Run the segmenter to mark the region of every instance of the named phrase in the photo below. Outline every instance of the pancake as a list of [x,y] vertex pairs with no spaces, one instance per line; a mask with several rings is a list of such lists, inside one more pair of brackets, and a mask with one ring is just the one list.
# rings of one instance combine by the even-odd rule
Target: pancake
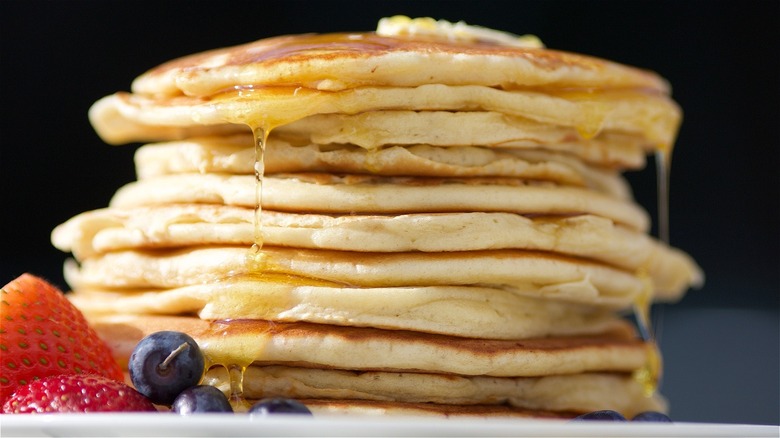
[[[544,149],[573,155],[588,163],[611,168],[640,168],[644,165],[646,149],[653,146],[644,137],[623,132],[605,130],[592,137],[583,137],[577,129],[510,116],[499,112],[477,111],[454,112],[450,111],[387,111],[379,110],[353,114],[318,114],[275,128],[274,132],[304,138],[318,144],[354,144],[366,149],[376,149],[383,146],[424,144],[447,147],[466,146],[478,146],[509,149]],[[442,127],[431,131],[431,126]]]
[[[456,177],[509,177],[554,182],[566,185],[582,186],[623,199],[631,199],[630,190],[625,180],[615,172],[588,166],[570,156],[539,150],[513,150],[476,147],[437,147],[420,144],[403,147],[393,146],[372,151],[349,145],[334,145],[326,146],[315,144],[294,145],[289,141],[272,136],[267,141],[264,156],[264,174],[325,172],[397,176]],[[226,137],[195,138],[182,141],[151,144],[139,148],[135,155],[136,171],[139,179],[178,173],[209,173],[254,174],[255,147],[251,135]]]
[[[267,176],[262,181],[262,208],[270,210],[313,213],[374,214],[463,212],[505,212],[542,215],[568,215],[591,214],[608,218],[635,230],[646,231],[649,226],[648,214],[640,207],[584,188],[560,186],[551,183],[510,178],[453,178],[383,177],[371,175],[342,175],[313,173],[309,174],[279,174]],[[132,182],[119,189],[109,204],[118,208],[187,203],[221,204],[254,208],[257,203],[257,182],[254,176],[214,174],[176,174]]]
[[[575,156],[588,163],[609,168],[641,168],[645,163],[645,148],[651,146],[640,136],[617,132],[604,132],[590,139],[583,138],[575,129],[536,122],[495,112],[403,111],[372,111],[353,115],[337,114],[314,115],[276,128],[273,132],[317,145],[356,145],[365,149],[376,149],[390,145],[413,145],[422,144],[447,147],[464,146],[474,146],[520,150],[537,149],[550,150]],[[129,131],[127,140],[137,141],[195,139],[211,132],[214,137],[222,139],[220,144],[234,144],[241,141],[227,138],[230,134],[249,133],[248,127],[236,125],[189,126],[185,127],[143,127],[144,134],[135,136]],[[429,126],[442,126],[441,130],[431,131]],[[276,140],[273,134],[269,140]],[[121,135],[115,131],[113,135]]]
[[595,335],[517,340],[494,340],[463,338],[407,331],[335,326],[318,324],[269,322],[260,320],[205,321],[191,317],[116,315],[102,316],[88,315],[89,321],[100,335],[108,341],[120,363],[126,364],[132,349],[145,335],[162,330],[177,330],[190,334],[198,342],[211,364],[228,366],[269,365],[303,366],[313,368],[364,371],[418,372],[470,376],[527,377],[600,372],[631,373],[647,364],[648,347],[636,338],[632,327],[627,323],[610,331]]
[[[546,217],[529,218],[514,214],[500,213],[464,213],[418,214],[391,216],[366,216],[352,215],[335,217],[323,215],[286,213],[264,210],[261,220],[263,243],[272,246],[366,252],[444,252],[501,249],[520,249],[545,251],[595,260],[633,271],[643,269],[658,289],[666,291],[681,291],[692,285],[699,286],[703,278],[699,269],[686,254],[641,234],[616,225],[606,219],[588,215],[558,218]],[[131,249],[164,249],[205,245],[244,244],[247,248],[255,242],[254,209],[212,205],[197,204],[97,210],[80,214],[59,226],[51,233],[54,245],[80,259],[90,258],[102,253]]]
[[641,135],[653,148],[668,149],[676,136],[681,114],[675,103],[664,95],[631,90],[604,90],[585,92],[562,91],[554,95],[531,91],[509,91],[474,85],[452,86],[432,84],[411,88],[358,88],[335,92],[328,92],[298,87],[256,88],[232,91],[209,100],[180,96],[162,100],[122,92],[100,99],[90,110],[90,120],[101,137],[110,144],[149,138],[145,127],[238,124],[267,130],[318,114],[353,114],[381,110],[446,111],[489,111],[575,129],[583,138],[592,138],[604,131],[615,131]]
[[[629,375],[597,373],[535,377],[510,378],[411,373],[363,372],[280,366],[251,366],[245,371],[243,385],[244,397],[251,399],[275,397],[347,401],[366,401],[400,403],[420,403],[456,406],[487,406],[506,405],[527,410],[583,413],[597,410],[602,406],[609,406],[630,416],[649,410],[664,411],[664,402],[658,398],[647,397],[639,383]],[[229,392],[229,376],[224,368],[216,367],[209,371],[205,379],[207,383]]]
[[84,311],[94,314],[109,314],[113,313],[170,315],[197,314],[202,320],[258,319],[281,322],[308,322],[343,326],[368,327],[414,331],[484,339],[524,339],[536,337],[576,335],[600,333],[621,323],[611,308],[603,303],[599,306],[584,305],[524,296],[496,288],[468,286],[450,286],[357,288],[295,284],[297,279],[278,276],[259,279],[239,279],[160,290],[119,290],[82,288],[71,296],[71,301]]
[[[604,299],[630,301],[648,291],[643,279],[629,273],[603,264],[545,253],[515,250],[476,251],[441,253],[356,253],[336,251],[293,249],[265,246],[260,256],[255,258],[245,247],[215,247],[190,248],[167,251],[116,251],[82,261],[81,266],[66,269],[66,280],[76,289],[95,287],[120,288],[172,288],[219,281],[227,277],[243,275],[286,274],[340,286],[365,287],[444,286],[488,285],[520,293],[588,303]],[[654,297],[660,301],[678,291],[656,291]]]
[[[232,86],[269,85],[281,86],[293,84],[315,89],[336,90],[371,85],[409,87],[424,84],[474,84],[507,89],[527,87],[584,88],[644,88],[665,92],[669,89],[668,84],[656,74],[592,57],[542,48],[538,42],[525,47],[506,44],[506,39],[484,41],[484,35],[465,38],[447,31],[431,37],[399,35],[399,29],[408,29],[407,23],[398,23],[401,17],[379,24],[377,33],[349,33],[318,35],[281,36],[186,57],[166,63],[137,78],[133,83],[133,92],[149,95],[179,95],[207,96]],[[392,30],[388,25],[394,22],[401,25]],[[517,43],[525,40],[509,38]]]
[[[518,408],[505,405],[448,405],[428,403],[417,403],[385,402],[358,400],[341,400],[301,399],[300,401],[312,411],[315,416],[347,416],[351,418],[372,417],[436,418],[454,418],[483,419],[540,419],[561,420],[574,418],[578,413],[568,412],[553,412]],[[250,404],[256,401],[248,400]]]

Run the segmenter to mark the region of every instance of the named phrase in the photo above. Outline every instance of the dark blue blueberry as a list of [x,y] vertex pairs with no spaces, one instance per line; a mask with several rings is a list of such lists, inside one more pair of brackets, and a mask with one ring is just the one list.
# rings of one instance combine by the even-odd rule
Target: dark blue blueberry
[[180,393],[173,402],[172,407],[173,412],[184,415],[200,413],[221,412],[234,412],[227,398],[223,392],[211,385],[199,385],[186,389]]
[[150,399],[153,403],[170,406],[178,395],[184,390],[200,383],[204,373],[205,361],[198,345],[191,337],[186,334],[174,331],[162,331],[151,334],[140,341],[131,354],[128,366],[132,382],[136,389]]
[[668,416],[662,413],[654,411],[648,411],[637,414],[633,417],[631,421],[646,422],[667,422],[671,423],[672,421]]
[[601,410],[587,413],[579,416],[573,419],[573,421],[627,421],[625,417],[619,413],[615,411],[611,410]]
[[268,398],[257,402],[249,409],[249,414],[264,416],[280,414],[285,414],[312,415],[311,411],[303,404],[295,400],[282,398]]

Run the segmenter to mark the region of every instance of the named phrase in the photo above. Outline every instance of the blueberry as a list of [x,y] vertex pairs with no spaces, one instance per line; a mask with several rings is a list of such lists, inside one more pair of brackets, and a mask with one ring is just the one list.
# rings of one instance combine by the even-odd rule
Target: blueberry
[[197,385],[203,377],[205,365],[205,360],[196,342],[188,335],[180,332],[170,331],[161,331],[149,335],[140,341],[131,354],[128,366],[132,382],[136,389],[150,399],[153,403],[170,406],[176,397],[187,388]]
[[601,410],[587,413],[579,416],[573,419],[575,421],[627,421],[625,417],[619,413],[615,411],[611,410]]
[[256,414],[261,416],[265,416],[279,414],[294,414],[311,416],[312,414],[310,410],[303,404],[294,400],[282,398],[267,398],[257,402],[249,409],[249,414]]
[[666,415],[662,413],[654,411],[647,411],[638,414],[633,417],[631,421],[646,422],[672,422],[672,420]]
[[213,412],[234,412],[227,398],[223,392],[211,385],[199,385],[186,389],[180,393],[173,402],[172,407],[172,411],[183,415]]

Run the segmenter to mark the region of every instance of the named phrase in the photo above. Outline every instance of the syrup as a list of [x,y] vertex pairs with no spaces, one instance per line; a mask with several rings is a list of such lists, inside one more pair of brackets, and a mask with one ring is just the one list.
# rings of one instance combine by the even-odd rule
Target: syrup
[[[225,340],[229,338],[230,325],[228,321],[215,321],[210,324],[211,335],[202,346],[208,365],[207,369],[215,367],[223,367],[227,372],[229,383],[229,392],[228,399],[233,408],[234,412],[247,412],[252,405],[243,397],[244,374],[248,366],[260,356],[264,347],[262,342],[259,338],[250,342],[233,342],[233,345],[224,345]],[[269,117],[258,117],[248,125],[252,128],[255,147],[255,154],[253,167],[255,176],[255,202],[253,218],[253,243],[246,256],[247,265],[252,273],[263,273],[267,264],[267,256],[262,250],[264,241],[262,225],[263,183],[265,170],[264,157],[268,137],[274,125],[268,121]],[[218,349],[210,349],[210,343],[219,338],[221,344]]]
[[[662,374],[662,358],[658,344],[657,338],[650,321],[650,312],[654,287],[651,278],[643,268],[637,274],[642,281],[644,286],[642,291],[634,302],[634,312],[640,336],[646,344],[647,358],[645,365],[634,373],[634,377],[642,386],[646,396],[652,396],[658,388]],[[663,243],[669,244],[669,187],[671,156],[671,145],[660,144],[655,152],[657,179],[658,237]]]
[[645,396],[650,397],[654,395],[658,388],[662,372],[662,360],[660,352],[656,342],[653,341],[646,344],[647,358],[645,365],[634,372],[633,377],[641,386]]
[[264,157],[267,140],[270,130],[262,127],[255,127],[253,131],[255,147],[255,154],[254,171],[256,183],[255,188],[255,194],[254,221],[253,225],[254,229],[254,239],[252,249],[252,253],[256,256],[260,254],[263,244],[262,215],[262,192],[265,167],[264,162]]
[[251,407],[243,396],[243,387],[244,375],[246,370],[246,366],[231,364],[226,367],[228,372],[230,385],[230,392],[229,401],[233,408],[234,412],[245,412]]
[[241,327],[227,320],[211,322],[206,333],[198,340],[206,360],[206,369],[223,368],[227,373],[229,380],[229,393],[228,398],[235,412],[245,412],[251,407],[249,403],[243,396],[244,375],[246,368],[260,356],[265,348],[265,339],[261,337],[253,337],[250,341],[244,336],[236,336]]
[[650,320],[650,312],[654,288],[652,280],[646,270],[641,269],[637,272],[637,276],[642,280],[643,288],[634,303],[634,313],[638,330],[641,337],[645,344],[646,352],[646,362],[642,367],[634,372],[634,379],[642,386],[645,396],[650,397],[655,393],[659,385],[662,371],[662,361],[660,351],[654,335]]
[[670,240],[669,219],[669,190],[671,157],[671,150],[667,148],[659,148],[655,154],[656,161],[657,183],[658,221],[658,236],[661,241],[668,244]]
[[[318,282],[308,279],[272,272],[268,253],[263,251],[264,238],[262,225],[263,203],[263,190],[265,170],[264,157],[268,138],[275,127],[289,123],[316,111],[303,105],[296,111],[253,112],[236,115],[234,121],[248,125],[253,133],[255,152],[253,169],[255,176],[255,202],[253,220],[253,243],[246,256],[246,264],[248,272],[238,275],[290,284],[310,285]],[[263,342],[259,337],[248,340],[240,337],[230,345],[225,345],[225,340],[229,338],[228,333],[234,325],[227,321],[215,321],[210,324],[211,335],[202,347],[206,356],[209,367],[223,367],[227,372],[229,383],[229,400],[235,412],[246,412],[251,406],[243,396],[243,386],[245,370],[261,355],[264,348]],[[274,91],[283,99],[297,96],[301,89],[297,88],[281,87]],[[253,93],[252,87],[235,89],[238,97],[245,97]],[[220,339],[219,353],[208,346],[215,339]]]

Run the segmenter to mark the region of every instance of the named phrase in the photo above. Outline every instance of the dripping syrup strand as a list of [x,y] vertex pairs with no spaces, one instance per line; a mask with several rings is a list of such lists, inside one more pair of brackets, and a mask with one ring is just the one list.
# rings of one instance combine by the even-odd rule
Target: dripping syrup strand
[[265,151],[268,135],[268,130],[261,127],[253,128],[255,147],[255,153],[254,170],[256,183],[255,188],[255,204],[253,221],[254,231],[252,251],[254,255],[259,255],[263,245],[262,212],[263,189],[264,169],[265,171],[264,158]]
[[[247,258],[252,271],[257,271],[262,269],[264,257],[262,250],[264,241],[262,223],[263,186],[265,169],[264,158],[267,141],[270,129],[258,126],[252,129],[255,145],[254,169],[255,179],[255,202],[253,218],[253,243]],[[246,369],[246,365],[239,365],[232,360],[222,363],[228,373],[229,389],[229,401],[235,412],[247,412],[251,406],[243,396],[244,390],[244,376]]]
[[243,395],[244,391],[243,386],[246,367],[238,365],[232,364],[226,367],[228,372],[230,388],[230,393],[229,400],[234,410],[239,412],[248,410],[247,402]]
[[661,241],[668,244],[670,240],[669,221],[669,205],[670,161],[670,153],[664,150],[660,150],[655,153],[657,174],[658,224],[658,236]]
[[[662,148],[656,152],[655,156],[656,160],[658,201],[658,219],[659,225],[658,232],[658,236],[661,241],[668,245],[670,242],[670,228],[669,209],[670,187],[671,159],[671,148]],[[654,334],[655,340],[660,339],[660,331],[663,315],[663,307],[658,307],[654,313],[655,317],[655,322],[653,325],[656,329]]]
[[[659,239],[667,245],[670,243],[670,220],[669,216],[671,161],[671,157],[672,147],[666,147],[656,152],[656,168],[657,168],[659,231]],[[654,339],[652,345],[652,353],[650,361],[651,372],[654,372],[654,380],[655,387],[659,387],[663,376],[663,360],[660,350],[659,344],[661,339],[663,323],[664,307],[660,306],[655,309],[653,313],[654,319],[653,325],[654,331]],[[648,392],[647,386],[644,391]]]
[[[655,157],[656,158],[658,217],[658,239],[669,245],[669,176],[670,156],[668,151],[661,149],[656,152]],[[634,307],[640,335],[645,342],[654,342],[656,337],[652,331],[650,323],[650,308],[652,304],[653,286],[648,273],[643,271],[640,275],[644,284],[642,295],[637,300]]]
[[641,269],[638,274],[643,284],[643,290],[634,302],[634,315],[638,332],[644,344],[646,352],[646,359],[644,365],[635,371],[633,377],[641,386],[646,397],[651,397],[656,391],[659,386],[662,370],[662,365],[660,351],[658,345],[657,339],[651,328],[649,317],[653,293],[653,283],[648,273]]
[[[639,332],[642,339],[646,344],[648,358],[645,365],[635,373],[635,379],[642,385],[646,396],[652,396],[660,385],[662,374],[662,358],[660,353],[659,342],[662,308],[655,309],[654,315],[656,320],[651,327],[650,316],[650,309],[652,304],[653,284],[647,272],[639,272],[645,285],[642,293],[635,303],[635,316]],[[656,167],[658,214],[658,239],[669,245],[669,190],[670,168],[670,151],[664,148],[657,151],[655,155],[656,161]]]

